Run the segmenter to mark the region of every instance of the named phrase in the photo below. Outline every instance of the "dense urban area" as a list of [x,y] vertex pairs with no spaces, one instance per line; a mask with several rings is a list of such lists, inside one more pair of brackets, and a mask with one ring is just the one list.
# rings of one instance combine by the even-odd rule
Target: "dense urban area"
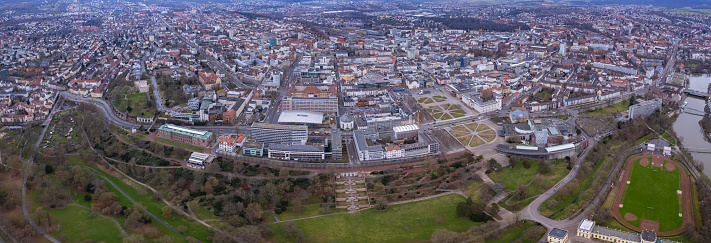
[[699,243],[711,240],[711,8],[700,1],[462,1],[340,1],[243,0],[219,1],[32,0],[0,3],[0,242],[531,242]]

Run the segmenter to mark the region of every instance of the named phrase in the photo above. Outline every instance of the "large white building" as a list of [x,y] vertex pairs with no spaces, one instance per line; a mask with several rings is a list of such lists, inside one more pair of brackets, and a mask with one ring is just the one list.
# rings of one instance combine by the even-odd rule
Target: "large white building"
[[253,141],[254,140],[261,143],[277,143],[298,144],[305,145],[308,137],[308,127],[303,125],[282,125],[276,124],[254,123],[252,126],[251,136]]
[[593,220],[584,219],[577,228],[577,237],[617,243],[677,243],[679,242],[663,239],[659,239],[654,231],[648,230],[644,230],[640,233],[633,233],[609,228],[597,225]]
[[502,97],[497,95],[494,99],[488,101],[484,101],[481,97],[472,95],[472,93],[462,95],[462,100],[464,103],[480,113],[484,113],[496,111],[502,109]]

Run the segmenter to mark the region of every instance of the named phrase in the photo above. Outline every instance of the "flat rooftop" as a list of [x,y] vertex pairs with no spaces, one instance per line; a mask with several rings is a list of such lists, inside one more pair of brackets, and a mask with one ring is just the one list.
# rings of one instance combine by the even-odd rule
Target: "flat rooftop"
[[305,111],[291,111],[287,110],[282,112],[279,117],[278,123],[287,123],[310,124],[322,124],[323,120],[323,113],[319,112]]

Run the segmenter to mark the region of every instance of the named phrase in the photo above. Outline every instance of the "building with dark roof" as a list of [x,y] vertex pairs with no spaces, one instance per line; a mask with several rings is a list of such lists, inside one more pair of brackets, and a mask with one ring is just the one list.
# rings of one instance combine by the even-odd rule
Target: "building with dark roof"
[[553,228],[547,237],[547,242],[552,243],[567,243],[568,241],[568,232],[565,230],[557,228]]

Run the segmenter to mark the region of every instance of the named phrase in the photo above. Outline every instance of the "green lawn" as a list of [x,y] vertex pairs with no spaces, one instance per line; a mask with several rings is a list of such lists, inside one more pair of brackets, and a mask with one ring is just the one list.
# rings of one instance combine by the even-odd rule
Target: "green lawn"
[[[147,103],[150,98],[150,93],[132,93],[130,89],[126,90],[125,86],[121,93],[122,94],[116,94],[113,103],[116,108],[121,111],[127,111],[129,104],[132,109],[129,113],[129,115],[136,116],[143,118],[149,118],[154,116],[156,112],[155,108],[148,109],[147,107]],[[155,107],[155,102],[151,101],[152,102]]]
[[204,148],[200,147],[191,145],[178,142],[162,138],[156,136],[155,141],[178,147],[193,151],[202,152]]
[[[321,215],[320,210],[319,212],[320,206],[320,204],[309,204],[311,205],[307,205],[303,206],[303,211],[299,214],[294,214],[290,207],[287,211],[280,213],[282,214],[276,214],[277,218],[282,221],[313,216]],[[345,212],[348,210],[342,209],[332,208],[329,213],[334,213]]]
[[452,119],[452,116],[449,114],[446,114],[442,115],[440,119],[443,120],[447,120]]
[[197,218],[201,220],[217,219],[221,220],[222,218],[218,216],[215,216],[214,213],[209,210],[203,206],[199,205],[198,200],[199,199],[196,199],[190,202],[190,209]]
[[116,224],[112,221],[97,214],[90,215],[91,211],[70,203],[65,208],[59,209],[49,209],[48,211],[54,223],[58,223],[63,227],[57,232],[52,233],[53,237],[69,242],[80,242],[88,240],[101,240],[105,242],[122,242],[123,235]]
[[[683,218],[678,216],[679,212],[679,198],[676,191],[680,189],[680,173],[678,168],[671,172],[655,167],[651,167],[651,164],[645,167],[635,161],[630,176],[630,183],[625,189],[622,203],[624,207],[619,209],[620,213],[623,217],[628,212],[633,214],[640,219],[646,219],[659,222],[659,230],[662,232],[674,230],[681,226],[683,222]],[[639,226],[640,220],[629,222],[635,226]]]
[[[361,211],[355,215],[343,214],[295,221],[297,226],[302,230],[307,242],[400,242],[428,240],[436,229],[445,228],[452,231],[461,232],[481,223],[476,223],[466,218],[456,216],[456,205],[465,200],[462,196],[453,194],[432,199],[399,205],[394,205],[382,212],[369,209]],[[296,238],[286,238],[282,235],[281,228],[285,223],[281,223],[268,226],[276,232],[271,241],[276,242],[294,242]],[[441,217],[443,223],[437,224],[437,217]]]
[[629,104],[630,104],[628,99],[626,99],[622,101],[612,105],[604,107],[603,108],[588,112],[585,112],[585,115],[596,116],[612,116],[617,113],[621,112],[626,111],[629,109]]
[[519,165],[514,168],[506,167],[499,170],[491,172],[488,176],[490,177],[492,181],[503,184],[505,186],[505,190],[515,190],[524,185],[528,184],[538,173],[538,161],[531,161],[531,165],[529,169],[526,169],[523,165]]
[[430,104],[436,102],[430,98],[426,97],[423,97],[418,100],[419,103]]
[[[523,232],[527,229],[537,227],[536,223],[529,221],[520,225],[509,226],[499,233],[496,239],[485,241],[488,243],[508,243],[512,242],[522,236]],[[543,234],[536,238],[541,239],[543,236]],[[528,241],[523,241],[523,238],[521,242],[530,242]]]
[[463,113],[455,112],[451,112],[451,115],[455,118],[463,117],[467,114]]
[[447,98],[443,96],[437,95],[432,97],[436,102],[442,102],[447,100]]

